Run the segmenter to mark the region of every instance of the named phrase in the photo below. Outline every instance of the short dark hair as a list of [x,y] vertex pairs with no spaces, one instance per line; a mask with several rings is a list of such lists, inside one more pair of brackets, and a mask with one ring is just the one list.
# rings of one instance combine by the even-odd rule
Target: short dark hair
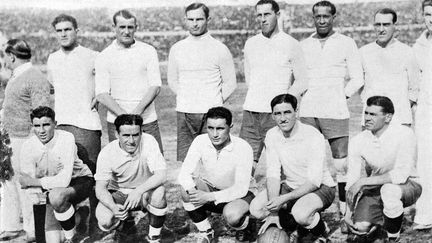
[[224,107],[218,106],[220,107],[216,107],[209,109],[206,115],[206,120],[209,119],[218,119],[216,118],[224,119],[226,120],[226,124],[229,126],[231,126],[232,122],[232,114],[230,110]]
[[11,40],[7,41],[5,51],[6,54],[13,54],[18,58],[27,60],[31,58],[31,49],[28,43],[25,41],[21,39],[9,39]]
[[330,13],[333,15],[337,14],[336,13],[336,8],[334,4],[329,1],[323,0],[325,1],[320,1],[316,3],[312,6],[312,13],[315,14],[315,8],[318,7],[330,7]]
[[373,106],[371,105],[379,106],[382,108],[382,112],[388,114],[394,114],[394,106],[392,102],[388,97],[382,96],[373,96],[369,98],[368,97],[366,104],[367,102],[367,106]]
[[280,11],[280,8],[278,4],[275,0],[260,0],[256,3],[255,8],[259,5],[270,4],[271,4],[272,8],[272,10],[276,13]]
[[143,123],[143,120],[141,116],[136,114],[121,114],[123,115],[119,115],[115,120],[114,123],[117,132],[120,132],[120,127],[124,125],[137,125],[141,127]]
[[426,6],[431,6],[432,8],[432,0],[424,0],[422,3],[422,10],[423,12]]
[[195,10],[201,8],[203,11],[207,20],[208,16],[209,18],[209,13],[210,13],[209,9],[205,4],[196,2],[197,3],[193,3],[189,5],[185,8],[185,15],[186,15],[188,11]]
[[273,112],[274,107],[279,104],[286,103],[291,104],[291,105],[295,111],[297,108],[297,98],[294,96],[290,94],[281,94],[279,95],[278,95],[272,99],[270,105],[271,105],[271,109]]
[[76,29],[78,28],[77,20],[72,16],[65,14],[61,14],[54,18],[54,19],[51,24],[54,29],[56,27],[54,26],[61,22],[71,22],[75,30]]
[[120,10],[116,12],[113,16],[113,22],[115,26],[117,23],[116,17],[120,16],[126,19],[130,19],[133,18],[135,22],[135,24],[137,24],[137,20],[136,18],[129,10],[123,9],[124,10]]
[[31,111],[30,115],[31,121],[33,124],[33,119],[36,118],[48,117],[49,118],[53,121],[55,121],[55,114],[54,110],[49,107],[45,106],[39,106]]
[[376,11],[376,12],[374,16],[374,18],[375,18],[377,14],[384,14],[382,15],[391,14],[392,16],[392,20],[393,24],[397,22],[397,15],[395,11],[393,9],[389,8],[383,8]]

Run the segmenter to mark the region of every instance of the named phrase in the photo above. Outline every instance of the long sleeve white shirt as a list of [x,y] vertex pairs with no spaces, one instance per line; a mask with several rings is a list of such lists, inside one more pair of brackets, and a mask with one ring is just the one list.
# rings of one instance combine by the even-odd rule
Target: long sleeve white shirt
[[170,50],[168,64],[168,83],[171,89],[177,94],[176,99],[176,111],[188,113],[206,113],[211,107],[221,106],[226,99],[231,95],[236,87],[236,75],[232,56],[228,48],[221,42],[213,38],[210,34],[207,33],[199,37],[196,37],[191,35],[173,45]]
[[[360,55],[355,41],[351,38],[336,32],[327,39],[322,46],[319,39],[313,37],[315,33],[308,38],[300,42],[302,48],[306,59],[307,72],[308,78],[308,89],[301,100],[299,117],[307,117],[342,119],[349,118],[349,112],[346,100],[346,96],[351,97],[364,83]],[[345,78],[349,78],[349,82],[345,84]]]
[[[161,86],[161,78],[157,53],[154,47],[145,43],[135,40],[134,44],[127,48],[120,46],[115,39],[112,44],[105,49],[97,56],[95,64],[96,73],[95,80],[95,91],[96,95],[104,93],[109,93],[122,109],[129,113],[135,109],[149,89],[149,87],[157,87]],[[155,121],[157,118],[154,102],[151,102],[141,115],[145,124]],[[107,121],[113,123],[116,117],[113,113],[108,112],[107,117]]]
[[199,168],[198,176],[219,190],[213,193],[215,198],[215,204],[230,202],[236,199],[242,198],[246,195],[251,184],[251,176],[253,160],[253,154],[252,149],[246,141],[240,138],[230,135],[231,143],[226,146],[221,150],[217,151],[211,142],[207,134],[202,134],[195,138],[190,147],[179,174],[178,179],[179,184],[186,190],[192,189],[196,186],[193,177],[193,173]]
[[[78,157],[74,136],[68,132],[60,130],[56,130],[53,138],[46,144],[41,143],[37,136],[32,136],[23,143],[20,154],[20,166],[22,172],[39,179],[43,189],[51,189],[57,187],[68,187],[72,178],[87,176],[92,178],[92,174],[89,168]],[[63,168],[56,174],[58,165],[63,164]]]
[[[407,45],[402,43],[395,39],[394,41],[383,48],[374,42],[364,46],[360,49],[365,80],[364,89],[362,94],[363,106],[363,111],[366,106],[366,101],[369,97],[378,95],[385,96],[391,99],[394,105],[395,111],[392,122],[403,124],[412,124],[412,114],[410,104],[410,100],[417,101],[420,76],[420,70],[417,64],[412,48]],[[361,120],[363,125],[364,119]]]
[[302,123],[297,121],[290,137],[285,138],[279,127],[274,127],[267,132],[265,140],[266,150],[267,172],[267,178],[272,178],[281,179],[281,172],[286,176],[285,183],[291,188],[295,190],[307,182],[312,183],[319,188],[322,184],[332,187],[336,186],[326,165],[326,149],[325,140],[322,134],[317,130],[311,126]]
[[248,90],[243,108],[249,111],[271,113],[270,101],[276,96],[283,93],[290,93],[298,97],[305,91],[307,87],[305,59],[298,41],[289,35],[281,31],[270,38],[265,37],[262,33],[254,36],[246,41],[244,49],[244,64],[245,80],[248,86]]
[[350,188],[356,181],[360,179],[362,175],[362,171],[366,168],[371,171],[370,176],[376,176],[389,173],[393,184],[402,184],[406,182],[409,177],[417,177],[417,173],[415,168],[417,159],[416,142],[416,137],[411,129],[403,125],[397,124],[390,125],[379,138],[373,134],[368,130],[363,131],[351,139],[349,144],[348,159],[347,188]]
[[69,53],[59,50],[51,54],[48,58],[47,65],[48,75],[48,79],[54,87],[55,93],[55,109],[57,124],[62,124],[73,125],[77,127],[89,130],[102,130],[99,114],[96,109],[92,109],[91,105],[92,101],[95,96],[94,71],[94,63],[98,52],[79,46],[78,46]]

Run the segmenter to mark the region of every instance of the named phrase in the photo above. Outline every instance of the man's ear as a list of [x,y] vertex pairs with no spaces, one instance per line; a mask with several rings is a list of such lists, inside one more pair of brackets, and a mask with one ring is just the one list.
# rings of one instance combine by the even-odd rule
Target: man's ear
[[385,115],[386,119],[385,118],[386,123],[390,123],[392,119],[393,115],[392,113],[388,113]]

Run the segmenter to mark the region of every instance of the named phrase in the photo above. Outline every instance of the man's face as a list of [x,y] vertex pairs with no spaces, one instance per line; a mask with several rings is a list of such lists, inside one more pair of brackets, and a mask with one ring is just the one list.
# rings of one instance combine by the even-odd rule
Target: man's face
[[220,118],[211,118],[207,119],[207,133],[212,143],[217,149],[221,149],[228,144],[229,140],[229,135],[231,127],[230,126],[226,124],[226,119]]
[[425,22],[425,24],[429,32],[431,32],[432,30],[432,6],[425,6],[424,9],[423,13],[423,17]]
[[272,116],[277,125],[281,130],[284,134],[289,135],[291,132],[296,122],[296,111],[295,111],[290,103],[282,103],[274,106],[272,113]]
[[371,105],[372,106],[367,106],[364,114],[365,124],[365,129],[366,129],[374,133],[375,133],[383,128],[386,124],[390,122],[392,117],[392,114],[387,114],[382,111],[382,107],[381,106]]
[[272,4],[262,4],[256,6],[257,15],[257,19],[261,27],[262,33],[264,36],[269,37],[272,35],[278,25],[278,18],[280,13],[279,12],[275,13],[272,8]]
[[186,24],[189,31],[191,35],[196,36],[200,36],[206,33],[207,32],[207,28],[208,22],[210,18],[206,18],[205,14],[202,8],[197,8],[199,9],[190,10],[186,12]]
[[318,35],[322,36],[326,36],[332,31],[333,27],[333,23],[336,16],[331,14],[331,8],[326,6],[318,6],[314,8],[314,12],[313,15],[315,27],[318,34]]
[[136,31],[137,26],[136,25],[136,21],[134,18],[126,19],[125,18],[121,16],[117,16],[116,19],[116,25],[114,25],[115,32],[116,36],[116,38],[119,44],[127,47],[134,43],[134,35]]
[[48,117],[42,117],[40,118],[33,118],[32,124],[33,126],[33,130],[35,134],[38,138],[42,144],[47,144],[54,136],[55,128],[57,123],[50,118]]
[[378,13],[375,17],[374,26],[376,32],[377,38],[377,43],[382,44],[386,44],[390,42],[394,35],[395,30],[395,26],[393,23],[392,18],[393,20],[392,14],[382,14]]
[[75,45],[77,41],[77,35],[78,29],[74,28],[72,23],[68,21],[63,21],[65,22],[60,22],[55,25],[55,29],[57,38],[59,42],[62,47],[67,48],[71,47]]
[[122,149],[126,152],[130,154],[134,154],[136,152],[140,145],[142,135],[141,128],[139,125],[123,125],[121,126],[120,126],[118,134],[120,147]]

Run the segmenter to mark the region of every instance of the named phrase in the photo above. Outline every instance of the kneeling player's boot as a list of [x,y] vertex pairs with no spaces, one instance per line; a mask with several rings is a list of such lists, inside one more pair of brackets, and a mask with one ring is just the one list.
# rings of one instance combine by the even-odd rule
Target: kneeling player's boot
[[236,237],[236,242],[252,242],[256,240],[256,219],[249,218],[249,220],[248,224],[246,228],[242,230],[237,230],[236,232],[235,239]]
[[214,230],[212,229],[208,229],[210,230],[199,232],[197,235],[197,243],[217,243],[217,238],[215,236]]

